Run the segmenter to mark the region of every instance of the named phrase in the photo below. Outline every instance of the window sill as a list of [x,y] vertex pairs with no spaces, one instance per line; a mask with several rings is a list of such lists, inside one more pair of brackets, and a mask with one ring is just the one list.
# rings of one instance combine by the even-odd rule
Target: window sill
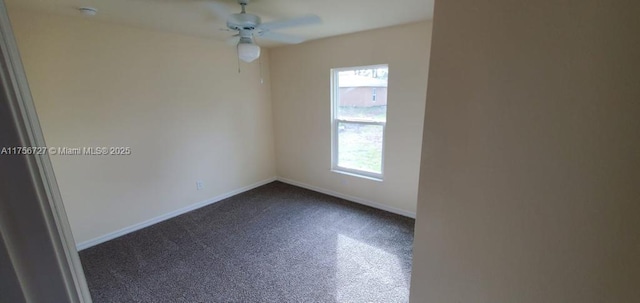
[[362,178],[374,181],[382,182],[384,178],[380,177],[376,177],[360,174],[353,172],[346,171],[333,168],[335,169],[331,169],[331,172],[356,177]]

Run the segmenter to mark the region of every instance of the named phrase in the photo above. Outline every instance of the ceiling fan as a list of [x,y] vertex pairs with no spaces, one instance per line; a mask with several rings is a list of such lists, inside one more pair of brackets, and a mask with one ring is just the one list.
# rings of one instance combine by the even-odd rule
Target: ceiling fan
[[246,8],[250,0],[236,0],[241,7],[241,13],[231,13],[226,6],[218,2],[210,2],[209,5],[214,14],[220,18],[226,20],[227,30],[232,31],[237,31],[237,34],[229,38],[228,42],[237,46],[238,56],[240,60],[247,62],[251,62],[260,57],[260,48],[255,42],[255,37],[259,37],[263,39],[290,44],[297,44],[306,40],[300,37],[273,32],[275,30],[298,26],[317,24],[322,22],[319,16],[313,15],[308,15],[296,18],[262,23],[260,17],[246,12]]

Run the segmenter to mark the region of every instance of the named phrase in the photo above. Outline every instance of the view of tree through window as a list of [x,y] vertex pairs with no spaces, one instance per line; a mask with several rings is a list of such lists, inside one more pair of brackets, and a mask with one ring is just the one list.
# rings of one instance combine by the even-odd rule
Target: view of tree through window
[[384,65],[364,67],[333,69],[333,131],[333,169],[382,178],[384,135],[386,121],[387,101],[388,66]]

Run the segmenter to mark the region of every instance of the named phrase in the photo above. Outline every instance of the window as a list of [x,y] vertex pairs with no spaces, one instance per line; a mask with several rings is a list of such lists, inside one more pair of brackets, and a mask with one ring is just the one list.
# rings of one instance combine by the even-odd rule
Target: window
[[384,156],[384,140],[386,120],[387,101],[388,65],[377,65],[373,66],[331,69],[332,109],[332,171],[344,172],[379,179],[383,178]]

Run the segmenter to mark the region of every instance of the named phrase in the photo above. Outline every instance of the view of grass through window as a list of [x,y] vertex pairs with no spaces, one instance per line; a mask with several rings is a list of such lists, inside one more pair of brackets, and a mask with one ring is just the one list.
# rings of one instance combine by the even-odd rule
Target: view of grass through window
[[339,135],[339,150],[338,165],[342,167],[372,172],[377,173],[381,173],[382,165],[382,140],[383,130],[382,126],[376,125],[363,125],[351,123],[341,123],[338,124],[340,128]]
[[333,88],[336,99],[333,103],[334,109],[334,127],[336,142],[334,147],[334,168],[367,173],[381,177],[383,164],[384,129],[386,121],[388,67],[385,65],[360,68],[334,70],[334,76],[335,80]]

